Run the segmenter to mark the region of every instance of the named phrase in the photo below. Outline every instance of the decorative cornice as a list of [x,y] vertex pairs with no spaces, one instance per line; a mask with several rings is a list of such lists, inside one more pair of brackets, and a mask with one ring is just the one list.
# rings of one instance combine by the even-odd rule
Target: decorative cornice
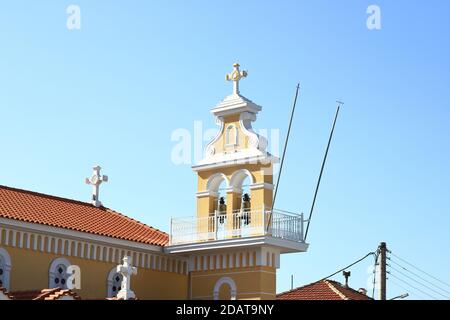
[[229,186],[231,187],[226,188],[226,193],[240,193],[238,194],[242,193],[242,189],[240,188],[238,188],[234,186]]
[[255,114],[261,111],[262,107],[254,103],[254,102],[239,94],[231,94],[219,103],[215,108],[211,109],[211,113],[217,116],[225,116],[234,114],[238,114],[244,112],[249,112]]
[[249,186],[249,188],[250,190],[263,189],[273,190],[274,188],[273,184],[267,183],[256,183]]
[[183,253],[206,252],[212,250],[225,249],[263,246],[264,247],[275,247],[279,249],[281,253],[298,252],[306,252],[308,248],[309,244],[303,242],[299,242],[267,236],[252,236],[254,237],[231,238],[219,240],[214,240],[203,242],[198,242],[186,244],[174,245],[164,247],[164,252],[169,253]]
[[204,159],[197,164],[191,167],[195,171],[210,170],[208,169],[220,168],[243,164],[273,164],[279,162],[279,158],[270,154],[271,153],[265,152],[266,153],[256,150],[252,152],[238,152],[231,154],[226,154],[216,155],[213,157]]
[[88,233],[50,226],[26,222],[5,218],[0,218],[0,225],[9,226],[24,231],[42,233],[52,236],[62,237],[79,241],[87,241],[105,245],[122,247],[127,248],[155,252],[161,252],[163,251],[161,246],[152,245],[125,240],[104,236],[96,235]]
[[[66,258],[70,261],[71,257],[111,263],[115,265],[120,257],[126,254],[131,255],[136,262],[135,266],[139,268],[186,274],[188,269],[188,260],[186,257],[174,255],[170,256],[164,253],[162,247],[157,251],[121,245],[112,242],[104,243],[85,238],[81,240],[67,234],[60,234],[49,230],[23,227],[16,224],[5,224],[2,217],[0,220],[0,245],[5,248],[12,247],[28,250],[50,253]],[[9,271],[11,265],[6,258],[6,263],[4,269],[6,275]],[[5,288],[8,284],[8,277],[6,283]],[[1,255],[7,257],[6,253]],[[172,261],[176,261],[175,265]],[[24,222],[18,222],[24,224]]]
[[213,191],[207,190],[203,191],[200,191],[196,193],[196,197],[198,198],[205,197],[213,196],[214,197],[218,197],[218,193]]

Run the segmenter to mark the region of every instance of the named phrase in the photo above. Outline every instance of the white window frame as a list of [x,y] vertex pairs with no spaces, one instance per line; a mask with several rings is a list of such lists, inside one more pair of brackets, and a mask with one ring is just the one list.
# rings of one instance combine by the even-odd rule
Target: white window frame
[[[55,288],[54,283],[55,278],[57,273],[56,268],[60,265],[64,265],[66,268],[67,271],[67,268],[72,264],[65,258],[60,257],[53,260],[50,266],[49,271],[49,288]],[[67,283],[64,285],[67,286]]]
[[[237,146],[238,144],[238,130],[235,124],[231,124],[229,125],[228,125],[225,132],[226,136],[225,137],[226,141],[226,146]],[[234,134],[235,134],[233,142],[230,142],[230,134],[231,130],[234,130]]]
[[[117,271],[117,267],[113,267],[108,274],[107,281],[107,297],[111,298],[115,296],[113,293],[112,288],[115,282],[114,280],[114,276],[118,273]],[[117,290],[116,295],[120,290],[121,289]]]

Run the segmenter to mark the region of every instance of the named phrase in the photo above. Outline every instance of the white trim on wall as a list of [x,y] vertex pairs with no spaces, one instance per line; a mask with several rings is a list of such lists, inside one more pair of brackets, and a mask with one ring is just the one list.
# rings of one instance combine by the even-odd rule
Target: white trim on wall
[[[164,249],[160,246],[159,246],[142,243],[119,239],[111,237],[97,235],[73,230],[50,226],[26,222],[5,218],[0,218],[0,225],[3,225],[20,229],[24,231],[33,232],[44,233],[47,235],[61,236],[65,238],[73,238],[71,239],[100,243],[104,245],[113,245],[130,248],[131,249],[138,249],[153,252],[160,252]],[[13,241],[13,246],[15,246],[15,236],[16,230],[13,230],[14,234]]]
[[[94,243],[90,241],[80,241],[76,239],[37,233],[24,228],[12,229],[9,225],[5,225],[0,222],[0,245],[18,247],[21,243],[20,239],[23,239],[21,249],[38,251],[71,257],[76,257],[89,260],[101,261],[116,264],[120,263],[123,256],[128,255],[133,256],[136,263],[136,267],[156,270],[155,266],[149,265],[147,266],[145,262],[146,256],[155,261],[156,257],[159,257],[159,261],[168,254],[161,252],[137,250],[127,250],[132,248],[126,247],[122,248],[101,243]],[[173,268],[169,269],[169,264],[165,264],[160,271],[187,274],[187,269],[179,268]],[[170,257],[176,263],[183,263],[189,260],[187,257],[172,255]],[[13,241],[17,239],[20,241]]]

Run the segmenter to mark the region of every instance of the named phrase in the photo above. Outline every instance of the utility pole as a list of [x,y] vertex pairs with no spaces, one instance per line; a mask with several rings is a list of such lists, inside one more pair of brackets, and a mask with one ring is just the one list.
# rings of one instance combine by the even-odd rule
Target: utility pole
[[386,255],[387,249],[386,244],[385,242],[381,242],[379,247],[380,261],[380,294],[379,299],[382,300],[386,300]]

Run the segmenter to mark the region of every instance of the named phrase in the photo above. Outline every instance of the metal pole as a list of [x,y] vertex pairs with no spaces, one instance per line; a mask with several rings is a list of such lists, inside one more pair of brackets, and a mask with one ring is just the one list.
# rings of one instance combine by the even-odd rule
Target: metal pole
[[268,220],[267,227],[267,232],[268,230],[272,219],[272,215],[277,195],[280,179],[283,167],[286,152],[290,133],[295,110],[296,106],[297,99],[300,87],[300,84],[297,84],[295,96],[292,109],[290,120],[287,133],[281,160],[280,167],[275,188],[271,209]]
[[329,149],[333,135],[340,108],[340,105],[344,103],[338,101],[338,105],[335,116],[331,132],[329,138],[326,150],[322,164],[318,180],[316,187],[314,196],[309,216],[304,239],[306,242],[307,234],[308,236],[309,227],[317,196],[322,176],[324,168],[326,162]]

